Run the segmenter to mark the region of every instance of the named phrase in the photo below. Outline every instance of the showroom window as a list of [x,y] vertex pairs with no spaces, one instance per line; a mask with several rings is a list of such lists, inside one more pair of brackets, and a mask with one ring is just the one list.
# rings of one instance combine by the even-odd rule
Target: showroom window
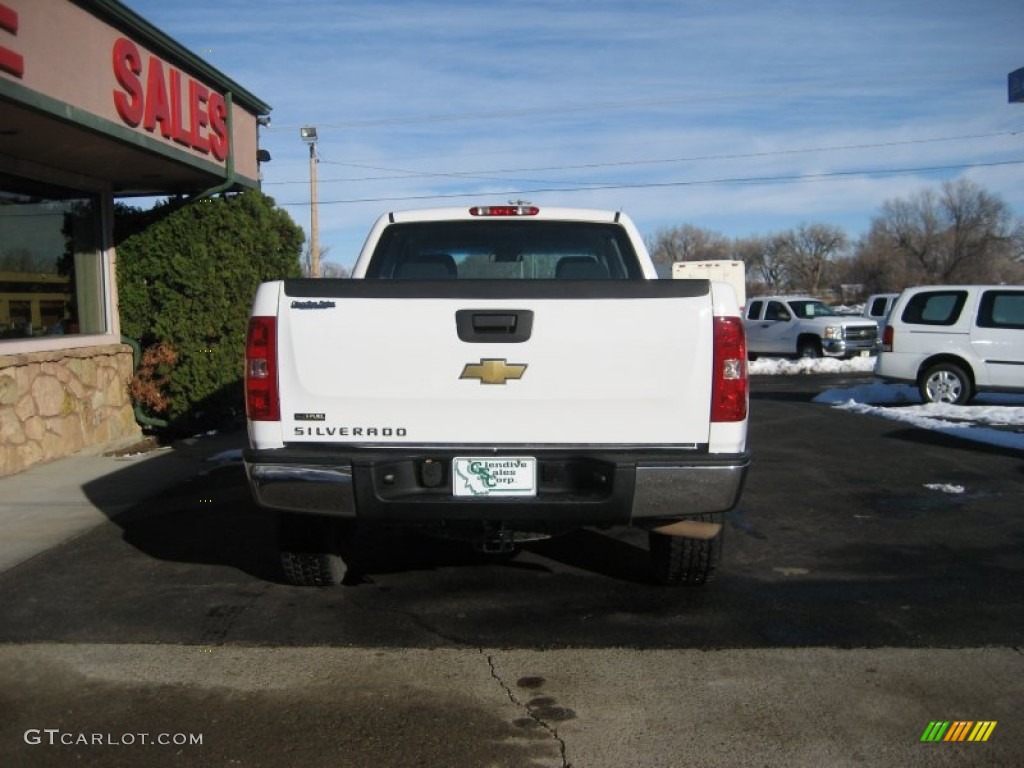
[[98,195],[0,174],[0,345],[5,340],[76,334],[100,334],[107,332],[104,270],[101,237],[100,201]]

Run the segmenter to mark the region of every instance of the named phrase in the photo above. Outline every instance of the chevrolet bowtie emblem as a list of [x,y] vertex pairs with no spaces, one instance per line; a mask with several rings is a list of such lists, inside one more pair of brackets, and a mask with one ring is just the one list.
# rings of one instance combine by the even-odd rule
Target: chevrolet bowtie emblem
[[504,359],[483,359],[478,363],[466,364],[459,379],[479,379],[482,384],[499,384],[503,385],[510,379],[518,380],[522,377],[527,367],[527,364],[510,364]]

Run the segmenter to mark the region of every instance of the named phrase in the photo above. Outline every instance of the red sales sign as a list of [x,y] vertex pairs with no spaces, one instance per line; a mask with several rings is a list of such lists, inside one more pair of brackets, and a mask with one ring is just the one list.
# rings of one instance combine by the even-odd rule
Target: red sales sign
[[[0,70],[20,78],[24,76],[24,59],[22,55],[4,45],[0,45]],[[19,21],[17,12],[4,4],[0,3],[0,29],[12,36],[17,36]]]
[[220,162],[228,156],[230,139],[227,128],[227,105],[224,97],[154,56],[143,57],[134,42],[122,37],[113,45],[113,71],[120,88],[113,91],[114,104],[121,119],[132,127],[142,127],[150,133],[160,132],[163,137],[206,154],[211,154]]

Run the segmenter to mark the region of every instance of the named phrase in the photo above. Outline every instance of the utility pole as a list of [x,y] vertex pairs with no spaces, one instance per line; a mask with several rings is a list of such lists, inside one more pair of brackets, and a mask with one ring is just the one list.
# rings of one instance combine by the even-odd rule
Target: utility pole
[[314,278],[320,277],[320,257],[318,231],[317,167],[316,145],[317,141],[317,129],[312,126],[305,126],[300,129],[300,136],[309,146],[310,168],[310,197],[311,201],[310,228],[310,276]]

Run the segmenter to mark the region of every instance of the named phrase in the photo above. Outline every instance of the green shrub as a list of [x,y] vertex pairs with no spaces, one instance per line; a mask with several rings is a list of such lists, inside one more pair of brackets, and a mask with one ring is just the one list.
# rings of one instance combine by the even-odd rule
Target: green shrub
[[143,349],[172,349],[174,363],[168,364],[164,354],[159,378],[154,379],[153,372],[143,372],[148,384],[159,380],[162,397],[149,400],[162,406],[153,413],[183,430],[218,427],[244,410],[242,384],[245,335],[250,302],[260,281],[299,276],[304,233],[283,210],[274,207],[273,200],[256,190],[230,196],[196,201],[169,200],[146,212],[119,207],[116,218],[117,276],[122,334],[138,340]]

